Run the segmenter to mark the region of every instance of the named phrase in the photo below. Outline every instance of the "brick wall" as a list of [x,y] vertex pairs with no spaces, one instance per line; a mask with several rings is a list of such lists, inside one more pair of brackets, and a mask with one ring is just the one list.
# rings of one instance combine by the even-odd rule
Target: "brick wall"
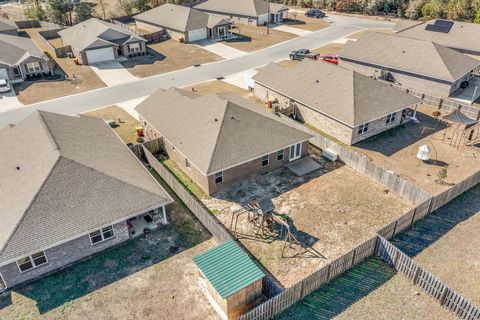
[[39,267],[21,273],[18,268],[16,262],[11,263],[0,267],[0,272],[8,288],[10,288],[21,283],[25,282],[67,266],[83,258],[84,258],[130,239],[126,222],[122,222],[114,225],[115,237],[95,245],[91,245],[89,235],[85,235],[65,243],[49,249],[44,250],[48,263]]
[[397,112],[395,117],[395,121],[387,125],[386,121],[387,117],[386,116],[376,120],[369,122],[369,128],[367,132],[362,134],[358,134],[358,126],[353,129],[352,138],[352,144],[359,142],[377,134],[393,128],[401,124],[403,110]]

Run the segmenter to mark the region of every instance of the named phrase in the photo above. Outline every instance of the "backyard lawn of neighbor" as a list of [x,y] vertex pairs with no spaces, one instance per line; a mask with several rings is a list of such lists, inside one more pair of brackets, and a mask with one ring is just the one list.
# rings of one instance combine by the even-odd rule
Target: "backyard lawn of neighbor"
[[[71,58],[57,58],[49,54],[46,46],[38,37],[38,31],[45,30],[41,28],[36,28],[32,29],[23,29],[19,32],[25,32],[43,51],[47,52],[50,58],[54,60],[57,65],[57,73],[63,75],[59,79],[46,81],[27,81],[14,85],[19,101],[25,104],[30,104],[69,95],[99,88],[105,87],[105,83],[100,79],[90,67],[82,65],[76,65]],[[65,75],[68,75],[68,80],[65,80]],[[74,74],[76,79],[73,79]]]
[[232,28],[232,32],[241,36],[238,38],[224,41],[223,43],[229,46],[242,51],[249,52],[259,50],[297,37],[297,35],[280,31],[270,28],[270,34],[267,35],[266,27],[262,26],[238,24]]
[[170,224],[149,234],[148,238],[140,237],[95,255],[89,259],[75,264],[65,269],[26,285],[16,288],[9,294],[0,295],[0,319],[5,320],[30,319],[106,319],[186,319],[217,319],[216,314],[198,285],[196,269],[192,257],[214,246],[216,242],[211,236],[178,199],[174,194],[175,202],[167,206],[167,213]]
[[287,221],[293,234],[306,248],[296,245],[286,250],[282,258],[283,240],[278,237],[255,237],[252,224],[248,222],[247,214],[240,215],[236,231],[239,233],[239,239],[261,264],[287,288],[313,272],[373,237],[379,229],[398,218],[414,206],[392,192],[386,192],[385,188],[342,164],[329,162],[320,156],[317,151],[312,150],[311,157],[320,163],[321,169],[302,177],[296,177],[284,166],[271,172],[237,183],[215,194],[209,199],[203,199],[204,204],[212,211],[216,210],[218,219],[229,229],[231,225],[232,214],[254,198],[265,199],[273,204],[274,212],[287,215]]
[[129,72],[135,76],[142,78],[181,69],[210,62],[222,60],[221,57],[201,48],[194,44],[184,44],[174,40],[170,39],[165,41],[147,45],[147,55],[131,58],[121,63]]
[[85,113],[85,115],[91,116],[99,118],[106,120],[115,120],[116,123],[113,129],[122,140],[126,144],[136,144],[137,142],[136,127],[142,125],[127,112],[123,109],[117,106],[111,106],[99,109],[98,109]]

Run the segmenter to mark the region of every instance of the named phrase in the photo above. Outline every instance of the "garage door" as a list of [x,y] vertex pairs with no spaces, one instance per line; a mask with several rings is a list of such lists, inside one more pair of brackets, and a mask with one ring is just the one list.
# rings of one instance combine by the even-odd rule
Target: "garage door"
[[191,42],[200,40],[208,38],[207,37],[207,30],[205,29],[200,29],[196,30],[193,30],[188,32],[188,41]]
[[86,53],[88,64],[105,61],[113,60],[114,58],[113,47],[108,47],[110,48],[105,48],[93,50],[90,50],[86,51]]

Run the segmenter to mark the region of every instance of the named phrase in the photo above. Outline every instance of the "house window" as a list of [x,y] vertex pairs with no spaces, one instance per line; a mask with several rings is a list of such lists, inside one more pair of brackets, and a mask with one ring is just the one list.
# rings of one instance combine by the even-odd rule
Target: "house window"
[[215,173],[215,183],[218,184],[222,183],[223,181],[223,171]]
[[93,245],[102,242],[114,237],[115,236],[113,228],[113,226],[109,226],[99,230],[95,231],[89,234],[92,246]]
[[140,43],[133,43],[128,45],[129,51],[130,52],[137,52],[141,50],[141,48]]
[[396,117],[396,113],[390,113],[392,114],[388,114],[386,118],[386,123],[387,125],[392,123],[395,122]]
[[280,150],[277,153],[277,161],[283,161],[284,159],[284,149]]
[[367,132],[369,128],[369,123],[367,122],[368,123],[363,124],[358,127],[358,134],[363,134]]
[[33,62],[31,63],[27,63],[27,69],[29,73],[35,72],[37,71],[41,71],[41,68],[39,62]]
[[[21,273],[35,268],[45,264],[48,263],[47,259],[44,252],[42,251],[39,252],[31,255],[18,260],[16,262]],[[1,287],[0,290],[1,292]]]
[[16,78],[17,77],[21,75],[20,72],[20,71],[19,67],[15,66],[12,68],[13,74]]
[[261,158],[261,163],[262,167],[268,166],[269,164],[269,155],[266,155]]

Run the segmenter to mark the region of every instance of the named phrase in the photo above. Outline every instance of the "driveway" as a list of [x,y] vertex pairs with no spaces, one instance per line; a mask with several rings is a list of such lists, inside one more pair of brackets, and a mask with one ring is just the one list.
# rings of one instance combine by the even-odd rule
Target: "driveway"
[[14,90],[13,89],[9,92],[5,93],[0,93],[0,112],[4,112],[25,106],[20,102],[19,101],[16,95]]
[[117,61],[107,61],[90,65],[91,68],[108,87],[111,87],[135,81],[139,79],[131,74]]
[[286,25],[279,25],[277,26],[272,26],[273,29],[289,33],[295,34],[299,36],[306,36],[312,33],[312,31],[306,30],[301,29],[293,27]]
[[220,56],[224,58],[225,59],[231,59],[243,56],[247,54],[246,52],[236,49],[217,41],[206,39],[208,40],[202,40],[194,43],[196,44],[202,48],[210,52]]

